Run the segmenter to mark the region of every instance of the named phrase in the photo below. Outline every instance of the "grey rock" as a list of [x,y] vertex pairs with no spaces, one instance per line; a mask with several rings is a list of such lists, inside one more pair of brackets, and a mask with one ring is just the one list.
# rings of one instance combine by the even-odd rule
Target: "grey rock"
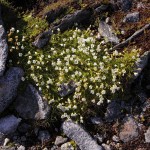
[[38,120],[47,119],[48,116],[50,112],[50,107],[47,103],[45,99],[44,101],[43,99],[37,90],[30,84],[29,84],[26,89],[24,93],[23,94],[18,96],[15,102],[15,108],[16,110],[22,118],[27,119],[33,119]]
[[93,140],[91,136],[79,125],[74,123],[74,122],[70,120],[71,121],[65,121],[62,125],[62,129],[64,133],[65,134],[70,138],[73,140],[74,140],[81,150],[102,150],[102,147],[97,144],[95,140]]
[[136,79],[138,76],[139,78],[139,76],[143,70],[146,66],[148,62],[148,60],[150,56],[150,52],[148,51],[146,52],[142,55],[138,61],[136,61],[135,70],[134,69],[134,74],[133,78]]
[[63,14],[64,14],[67,9],[66,7],[60,7],[57,9],[53,10],[53,9],[45,13],[43,17],[47,19],[45,20],[47,20],[49,24],[56,20],[58,16],[59,17]]
[[49,140],[51,138],[50,133],[46,130],[41,130],[40,132],[39,130],[38,137],[38,138],[41,142]]
[[0,133],[0,145],[3,145],[4,141],[6,137],[3,133]]
[[38,35],[35,40],[32,44],[34,46],[40,49],[46,45],[49,41],[52,34],[52,31],[50,30],[48,31],[46,31]]
[[13,100],[16,97],[17,93],[17,89],[19,84],[21,80],[21,78],[24,74],[22,69],[17,67],[13,67],[9,69],[4,76],[0,78],[0,113],[4,111],[5,108],[9,106],[9,105]]
[[3,24],[3,22],[1,16],[1,7],[0,9],[0,76],[2,76],[5,70],[5,66],[7,58],[8,52],[8,47],[7,43],[5,30]]
[[75,82],[71,81],[67,84],[67,85],[63,83],[63,84],[60,85],[60,89],[61,89],[59,92],[60,96],[63,97],[68,96],[68,95],[73,93],[74,92],[76,87]]
[[128,116],[130,117],[125,117],[123,121],[123,124],[119,134],[120,140],[124,141],[122,142],[127,142],[132,140],[137,137],[138,137],[139,133],[138,130],[138,126],[137,122],[132,118],[134,117]]
[[135,12],[133,13],[127,14],[123,20],[123,22],[138,22],[140,18],[139,12]]
[[[90,22],[93,14],[93,10],[89,8],[90,9],[85,9],[77,11],[75,13],[67,15],[61,19],[59,23],[55,26],[47,31],[44,32],[37,36],[36,40],[32,43],[35,47],[41,48],[45,46],[48,42],[52,34],[57,34],[58,30],[57,32],[58,27],[62,33],[63,32],[67,30],[68,29],[72,28],[74,25],[76,23],[84,25],[88,25]],[[53,29],[53,33],[52,32]]]
[[25,150],[25,147],[21,145],[22,146],[19,146],[17,150]]
[[129,11],[131,9],[132,5],[132,0],[121,0],[121,9],[126,12],[127,11]]
[[74,147],[69,143],[71,142],[66,142],[68,143],[63,143],[65,144],[61,145],[61,150],[75,150]]
[[108,145],[104,143],[103,142],[102,146],[104,149],[105,150],[111,150],[111,149],[110,145]]
[[146,143],[150,143],[150,127],[149,127],[145,134],[145,141]]
[[97,125],[103,125],[103,122],[101,118],[99,117],[93,117],[89,120],[91,120],[92,124]]
[[105,23],[107,22],[101,21],[100,22],[98,30],[101,36],[102,36],[108,40],[109,41],[113,43],[118,44],[119,42],[119,41],[118,37],[114,34],[111,26],[107,24]]
[[111,122],[116,120],[117,119],[121,118],[122,116],[122,111],[121,113],[122,108],[119,102],[115,100],[113,101],[112,101],[108,104],[107,109],[105,114],[105,118],[107,122]]
[[112,138],[112,139],[114,142],[118,142],[120,140],[118,136],[114,135]]
[[66,143],[68,139],[61,136],[57,136],[55,140],[55,144],[54,142],[55,145],[60,145]]
[[20,118],[16,118],[14,115],[11,115],[7,116],[3,118],[0,119],[0,132],[6,135],[8,135],[15,132],[21,120]]

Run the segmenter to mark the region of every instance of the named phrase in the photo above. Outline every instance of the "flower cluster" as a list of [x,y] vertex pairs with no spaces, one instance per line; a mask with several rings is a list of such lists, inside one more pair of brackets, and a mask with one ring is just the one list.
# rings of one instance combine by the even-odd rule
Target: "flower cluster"
[[[55,35],[52,35],[50,43],[42,50],[29,49],[26,54],[22,56],[18,50],[19,61],[23,61],[20,57],[24,57],[23,65],[26,70],[26,79],[32,79],[45,98],[49,101],[50,104],[56,107],[62,111],[62,118],[70,118],[77,119],[81,122],[83,122],[84,115],[86,115],[86,110],[92,105],[101,105],[106,99],[108,102],[124,90],[124,81],[128,81],[132,76],[134,68],[134,62],[138,60],[139,55],[137,50],[133,50],[129,52],[125,51],[121,53],[116,50],[112,52],[110,51],[110,47],[104,40],[98,41],[92,31],[88,28],[87,30],[82,31],[76,27],[76,30],[71,30],[64,33],[59,33]],[[68,83],[73,81],[74,85],[75,83],[73,92],[65,96],[61,96],[59,93],[63,90],[61,84],[67,87]],[[24,45],[20,45],[19,44],[20,48]],[[69,91],[71,89],[64,89]]]

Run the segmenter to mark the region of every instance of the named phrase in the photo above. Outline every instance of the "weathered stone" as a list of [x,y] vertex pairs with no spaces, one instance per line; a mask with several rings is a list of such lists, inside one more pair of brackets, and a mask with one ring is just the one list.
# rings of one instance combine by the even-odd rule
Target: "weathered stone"
[[121,0],[121,6],[122,10],[126,12],[127,11],[131,9],[132,5],[132,0]]
[[98,30],[101,36],[102,36],[108,40],[109,41],[113,43],[118,44],[119,43],[119,39],[117,37],[113,32],[112,29],[112,27],[104,22],[105,21],[100,21],[99,27]]
[[3,118],[0,119],[0,132],[4,134],[4,135],[8,135],[15,132],[21,120],[20,118],[16,118],[16,117],[12,115],[8,115],[10,116],[7,116]]
[[66,143],[68,139],[61,136],[57,136],[55,140],[55,144],[54,142],[55,145],[60,145]]
[[47,20],[49,24],[56,20],[57,18],[58,17],[65,13],[65,11],[68,9],[65,7],[61,7],[55,10],[51,10],[46,13],[45,13],[43,17],[47,19],[45,20]]
[[23,94],[18,96],[15,102],[15,108],[16,110],[22,118],[27,119],[33,119],[38,120],[47,119],[48,116],[50,112],[50,107],[47,103],[45,99],[44,101],[43,99],[37,90],[30,84],[31,85],[28,85],[24,93]]
[[145,141],[146,143],[150,143],[150,127],[149,127],[145,134]]
[[137,137],[138,137],[138,133],[139,135],[138,130],[138,125],[136,121],[131,117],[126,117],[125,119],[124,117],[122,128],[119,134],[120,140],[124,141],[122,142],[127,142],[132,140]]
[[122,108],[119,102],[115,100],[113,101],[112,101],[108,104],[106,113],[105,114],[105,118],[107,122],[111,122],[122,117],[122,111],[121,113]]
[[138,22],[140,18],[139,12],[135,12],[133,13],[127,14],[123,20],[123,22]]
[[136,63],[135,68],[134,75],[134,79],[136,79],[141,73],[147,64],[148,62],[148,60],[150,56],[150,52],[148,51],[144,53]]
[[103,125],[103,122],[101,118],[99,117],[93,117],[89,120],[93,123],[91,124],[99,125]]
[[91,138],[91,137],[80,125],[76,124],[70,120],[71,121],[66,121],[62,124],[62,128],[64,133],[65,134],[70,138],[73,140],[74,140],[81,150],[102,150],[102,147],[97,144],[96,141]]
[[9,69],[4,76],[0,78],[0,113],[4,111],[5,108],[9,106],[9,105],[13,100],[16,97],[17,93],[17,89],[19,84],[21,80],[21,78],[24,74],[22,69],[21,68],[13,67]]
[[48,131],[46,130],[43,130],[39,131],[38,135],[38,139],[42,142],[43,142],[50,139],[51,137]]
[[3,24],[3,22],[1,16],[1,6],[0,9],[0,76],[2,76],[5,70],[5,66],[7,58],[8,52],[8,46],[6,40],[7,42],[6,38],[6,35],[5,30]]

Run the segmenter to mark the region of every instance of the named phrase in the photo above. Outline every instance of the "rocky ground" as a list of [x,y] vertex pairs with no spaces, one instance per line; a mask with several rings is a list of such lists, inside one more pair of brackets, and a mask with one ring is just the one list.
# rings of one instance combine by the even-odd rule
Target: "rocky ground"
[[[23,6],[17,1],[12,4],[16,7],[21,7],[18,11],[32,10],[34,8],[33,15],[42,18],[46,17],[46,19],[49,24],[49,29],[42,32],[34,38],[33,45],[38,48],[43,48],[47,43],[51,35],[52,31],[57,34],[57,27],[62,31],[70,29],[76,23],[85,27],[86,26],[96,21],[92,27],[94,29],[98,30],[98,35],[107,38],[107,40],[113,43],[113,49],[117,49],[119,51],[126,47],[130,48],[137,47],[141,49],[141,60],[139,64],[137,64],[136,76],[131,86],[131,96],[127,101],[119,100],[115,100],[105,105],[98,108],[98,115],[87,118],[84,124],[80,125],[73,122],[74,121],[50,120],[49,117],[53,108],[44,100],[37,89],[31,84],[29,84],[21,95],[18,91],[24,73],[23,69],[16,67],[7,68],[7,64],[8,54],[8,44],[5,29],[14,25],[14,23],[9,20],[15,18],[6,18],[4,6],[2,5],[0,9],[2,12],[0,16],[0,147],[1,150],[72,150],[124,150],[150,150],[150,59],[149,55],[150,41],[150,2],[147,0],[110,0],[109,3],[102,1],[85,0],[81,1],[79,6],[78,1],[64,0],[61,2],[57,0],[56,1],[46,2],[40,1],[36,4],[32,0],[32,4],[27,1]],[[66,11],[67,7],[71,8],[71,13]],[[49,9],[43,9],[48,5],[49,5]],[[99,17],[98,21],[95,20]],[[51,8],[53,5],[53,11]]]

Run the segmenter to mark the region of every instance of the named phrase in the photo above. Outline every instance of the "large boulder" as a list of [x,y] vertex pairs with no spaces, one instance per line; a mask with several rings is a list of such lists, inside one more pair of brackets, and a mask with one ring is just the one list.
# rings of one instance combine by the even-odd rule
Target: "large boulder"
[[13,100],[16,97],[17,93],[17,89],[19,84],[21,80],[21,78],[24,74],[23,70],[21,68],[15,67],[13,67],[9,69],[4,76],[0,78],[0,113],[4,111],[5,108],[9,106],[9,105]]
[[48,116],[50,112],[50,107],[47,103],[47,102],[43,100],[43,99],[39,93],[39,91],[34,88],[31,84],[29,84],[26,89],[24,93],[23,94],[18,96],[15,102],[15,108],[18,113],[22,118],[27,119],[33,119],[38,120],[47,119]]
[[65,121],[62,125],[62,129],[64,133],[65,134],[70,138],[73,140],[74,140],[81,150],[102,150],[102,147],[98,145],[94,139],[92,139],[92,137],[79,125],[70,120],[71,121]]
[[8,53],[8,46],[6,40],[6,35],[5,30],[3,24],[3,22],[1,16],[1,6],[0,8],[0,76],[2,76],[5,70],[5,66]]

